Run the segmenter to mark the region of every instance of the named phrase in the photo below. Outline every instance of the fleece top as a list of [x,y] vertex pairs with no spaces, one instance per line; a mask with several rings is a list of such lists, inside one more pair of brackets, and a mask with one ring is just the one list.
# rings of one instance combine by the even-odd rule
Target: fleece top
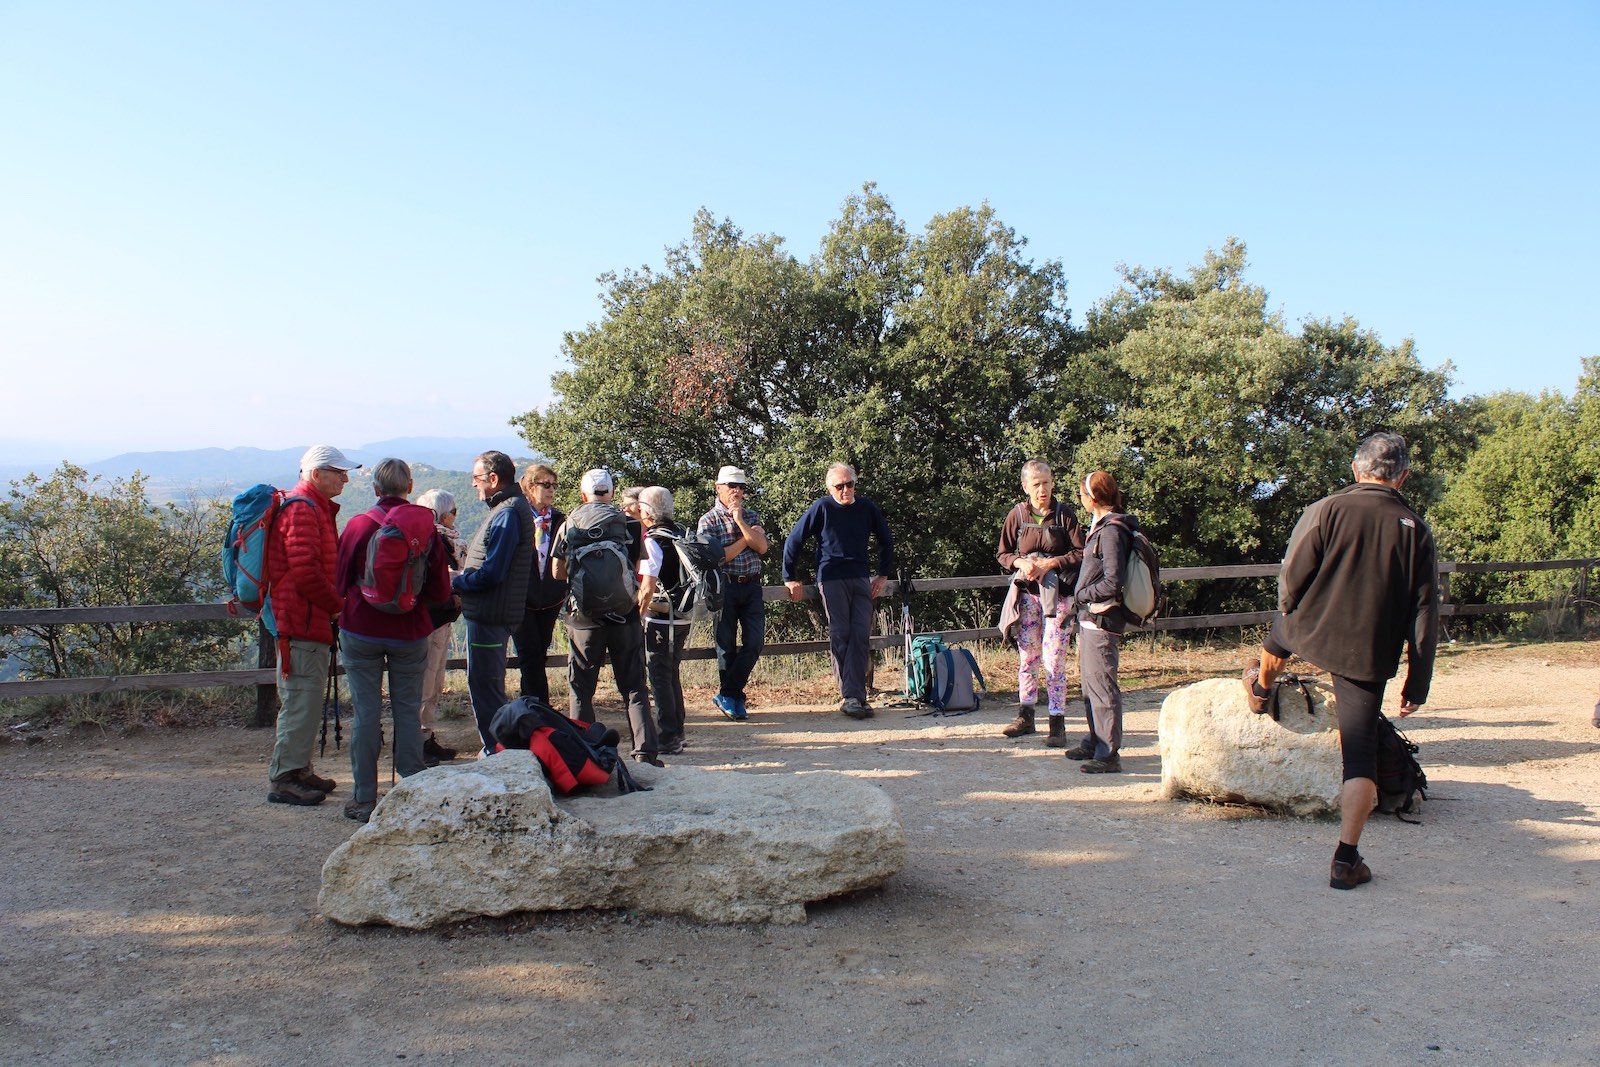
[[[798,581],[798,565],[806,542],[814,538],[818,541],[817,582],[877,576],[890,577],[894,572],[893,537],[883,513],[871,499],[858,494],[852,504],[842,506],[830,496],[821,497],[810,506],[790,532],[784,544],[781,575],[785,582]],[[878,568],[873,572],[869,551],[869,537],[877,538],[879,549]]]

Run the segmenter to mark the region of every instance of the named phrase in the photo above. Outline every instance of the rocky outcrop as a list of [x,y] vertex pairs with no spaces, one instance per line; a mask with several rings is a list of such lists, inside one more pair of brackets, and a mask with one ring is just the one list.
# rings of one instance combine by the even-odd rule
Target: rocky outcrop
[[381,801],[370,822],[334,851],[323,867],[319,906],[325,917],[344,924],[382,923],[415,929],[470,917],[543,910],[625,908],[710,922],[803,922],[806,903],[881,884],[905,864],[904,834],[889,797],[879,788],[833,772],[766,775],[681,767],[637,767],[634,775],[653,789],[624,796],[596,794],[553,799],[535,758],[527,752],[507,752],[474,763],[435,768],[402,781]]
[[1338,733],[1330,692],[1316,686],[1309,687],[1309,702],[1299,686],[1279,686],[1279,720],[1250,712],[1238,677],[1202,681],[1176,690],[1163,701],[1158,727],[1162,772],[1162,795],[1168,798],[1188,797],[1257,805],[1293,815],[1320,815],[1338,812],[1342,773]]

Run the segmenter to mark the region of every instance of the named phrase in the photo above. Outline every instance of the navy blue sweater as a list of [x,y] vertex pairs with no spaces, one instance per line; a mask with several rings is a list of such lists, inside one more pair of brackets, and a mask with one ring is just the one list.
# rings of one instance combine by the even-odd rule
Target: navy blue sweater
[[[890,575],[894,572],[893,538],[883,513],[871,499],[858,495],[852,505],[841,505],[830,496],[819,498],[807,510],[789,533],[783,549],[782,572],[784,582],[798,581],[797,568],[805,543],[814,537],[818,540],[817,582]],[[878,571],[872,571],[869,553],[869,538],[876,535],[879,548]]]

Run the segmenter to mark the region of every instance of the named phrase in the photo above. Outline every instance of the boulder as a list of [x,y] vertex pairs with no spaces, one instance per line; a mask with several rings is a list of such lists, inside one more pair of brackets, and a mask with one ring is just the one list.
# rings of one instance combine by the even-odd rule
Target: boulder
[[904,835],[892,803],[880,788],[834,772],[752,774],[678,766],[662,769],[638,765],[633,774],[652,790],[617,796],[615,790],[555,800],[532,754],[509,750],[470,764],[437,767],[403,780],[380,802],[370,821],[330,855],[323,868],[319,907],[326,918],[349,925],[380,923],[416,929],[471,917],[544,910],[622,908],[712,922],[804,922],[806,903],[881,884],[903,867],[906,857]]
[[1188,797],[1254,805],[1299,816],[1337,813],[1342,777],[1340,746],[1331,693],[1315,685],[1309,687],[1309,703],[1300,687],[1280,685],[1278,695],[1279,719],[1250,712],[1239,678],[1204,680],[1176,690],[1163,701],[1158,726],[1164,798]]

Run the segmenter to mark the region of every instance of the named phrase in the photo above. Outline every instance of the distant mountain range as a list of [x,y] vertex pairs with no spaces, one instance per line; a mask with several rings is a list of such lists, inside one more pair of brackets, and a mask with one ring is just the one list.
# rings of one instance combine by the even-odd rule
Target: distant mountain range
[[[147,478],[151,499],[169,499],[197,493],[203,496],[228,494],[261,481],[287,487],[297,480],[299,459],[309,445],[286,449],[270,450],[248,447],[124,453],[103,460],[79,464],[91,473],[111,479],[128,477],[137,471]],[[519,461],[542,458],[522,444],[510,442],[485,442],[477,438],[405,437],[344,449],[347,457],[368,467],[385,458],[396,457],[443,471],[470,471],[474,458],[484,450],[497,447]],[[19,479],[31,471],[46,477],[57,465],[0,467],[0,479]]]

